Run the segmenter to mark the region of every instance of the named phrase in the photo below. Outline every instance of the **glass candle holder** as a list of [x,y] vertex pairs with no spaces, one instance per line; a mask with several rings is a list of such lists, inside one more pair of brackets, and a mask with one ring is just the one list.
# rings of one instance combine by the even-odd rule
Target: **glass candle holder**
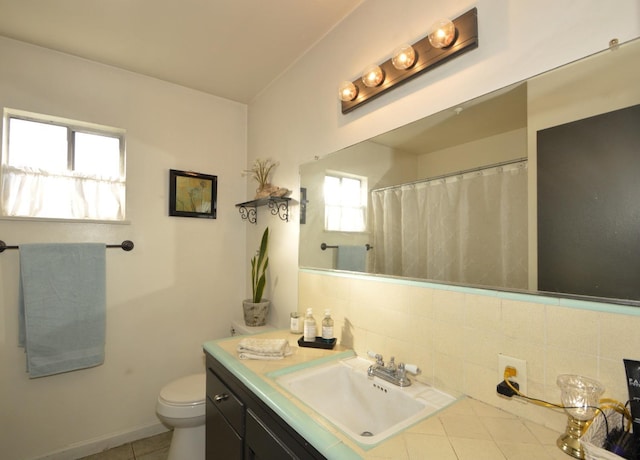
[[565,374],[557,376],[557,384],[561,391],[561,401],[568,418],[566,430],[557,440],[558,447],[569,455],[579,459],[584,459],[585,455],[579,439],[588,427],[590,422],[595,416],[599,406],[599,401],[604,391],[604,387],[598,382],[592,379],[578,375],[570,374]]

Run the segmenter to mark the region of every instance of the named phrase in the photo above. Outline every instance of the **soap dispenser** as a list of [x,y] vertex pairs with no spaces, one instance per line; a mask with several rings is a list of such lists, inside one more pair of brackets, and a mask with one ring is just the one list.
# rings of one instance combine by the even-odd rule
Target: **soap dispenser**
[[322,339],[326,342],[330,342],[334,337],[334,321],[331,317],[330,310],[326,308],[324,317],[322,323]]
[[315,342],[316,338],[316,322],[313,316],[312,309],[307,307],[306,314],[304,319],[303,336],[303,342]]

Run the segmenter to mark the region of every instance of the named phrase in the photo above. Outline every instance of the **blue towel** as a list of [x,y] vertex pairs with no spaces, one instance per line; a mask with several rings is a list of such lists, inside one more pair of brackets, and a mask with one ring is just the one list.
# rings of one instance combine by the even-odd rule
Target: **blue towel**
[[341,270],[364,272],[366,268],[366,255],[367,253],[365,245],[351,246],[339,245],[337,251],[337,258],[336,269]]
[[105,244],[90,243],[86,244],[25,244],[19,246],[21,271],[20,284],[19,345],[26,349],[27,369],[31,378],[40,377],[99,365],[104,362],[106,306]]

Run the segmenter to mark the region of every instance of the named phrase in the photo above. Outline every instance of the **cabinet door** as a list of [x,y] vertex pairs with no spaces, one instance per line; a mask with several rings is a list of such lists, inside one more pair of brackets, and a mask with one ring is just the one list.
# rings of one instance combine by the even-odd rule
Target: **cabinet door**
[[243,456],[243,440],[232,427],[211,400],[207,397],[206,418],[206,459],[242,460]]
[[246,415],[246,424],[245,441],[246,445],[245,460],[277,460],[294,459],[298,458],[286,446],[266,425],[251,409],[248,409]]
[[209,368],[207,374],[206,382],[207,388],[206,393],[219,411],[226,418],[228,422],[236,431],[242,437],[244,433],[244,404],[228,386]]

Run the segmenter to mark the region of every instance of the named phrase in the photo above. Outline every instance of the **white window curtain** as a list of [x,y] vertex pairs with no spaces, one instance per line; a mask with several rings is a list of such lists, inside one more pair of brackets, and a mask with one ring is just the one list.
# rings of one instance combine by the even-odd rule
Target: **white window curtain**
[[527,233],[527,162],[523,161],[491,168],[372,191],[373,234],[374,244],[373,271],[376,273],[477,285],[527,289],[528,252]]
[[22,216],[52,218],[111,220],[123,220],[125,213],[125,180],[119,177],[110,177],[62,172],[54,173],[32,168],[3,165],[2,206],[5,216]]

